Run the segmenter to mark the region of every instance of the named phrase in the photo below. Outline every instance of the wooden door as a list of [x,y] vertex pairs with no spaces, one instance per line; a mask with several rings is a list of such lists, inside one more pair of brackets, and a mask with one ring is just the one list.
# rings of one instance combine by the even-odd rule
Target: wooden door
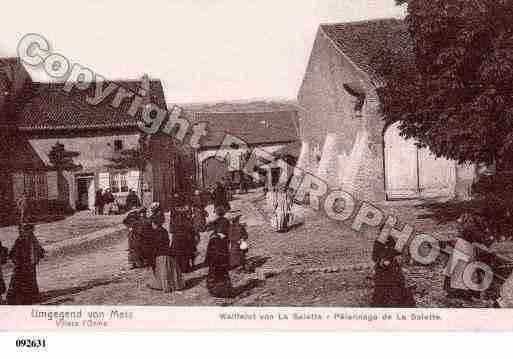
[[88,179],[88,207],[90,210],[94,210],[95,198],[95,184],[94,177],[92,177]]
[[419,150],[419,184],[420,196],[424,198],[429,198],[446,196],[450,196],[454,193],[455,173],[455,162],[444,158],[438,158],[427,148],[423,148]]
[[398,199],[403,199],[416,198],[419,196],[418,169],[418,151],[413,139],[406,140],[399,135],[398,123],[394,123],[387,128],[384,138],[385,150],[385,182],[387,198],[391,200]]

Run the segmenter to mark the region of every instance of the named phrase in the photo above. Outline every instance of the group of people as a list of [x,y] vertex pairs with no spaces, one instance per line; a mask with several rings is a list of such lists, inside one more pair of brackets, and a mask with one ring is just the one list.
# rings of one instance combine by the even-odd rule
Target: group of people
[[[108,215],[119,211],[119,206],[111,190],[108,188],[104,190],[100,189],[95,193],[94,211],[96,215]],[[133,189],[130,189],[126,198],[125,205],[125,209],[128,211],[141,206],[141,201],[136,193]]]
[[229,271],[233,266],[245,266],[245,253],[247,249],[247,233],[242,225],[238,222],[238,218],[232,222],[225,217],[227,211],[226,200],[221,201],[214,196],[214,205],[216,218],[209,222],[207,220],[208,214],[199,192],[197,192],[191,197],[186,197],[179,194],[174,194],[170,212],[169,233],[164,227],[164,214],[159,203],[153,203],[148,210],[141,208],[130,211],[123,222],[129,229],[128,241],[129,247],[128,260],[132,268],[150,267],[153,275],[152,282],[148,286],[153,289],[162,290],[166,292],[179,291],[184,289],[183,273],[188,273],[194,271],[196,258],[198,254],[197,247],[200,241],[200,233],[211,231],[205,259],[205,263],[209,268],[207,279],[207,288],[212,295],[218,297],[230,297],[232,292]]
[[[10,251],[0,243],[0,303],[4,302],[3,295],[7,293],[5,302],[10,305],[31,305],[40,302],[40,295],[37,280],[36,267],[39,262],[44,256],[45,252],[40,244],[34,234],[34,225],[30,224],[20,224],[19,229],[19,235]],[[14,265],[14,269],[11,278],[9,286],[7,287],[4,280],[2,272],[2,266],[6,264],[10,259]]]

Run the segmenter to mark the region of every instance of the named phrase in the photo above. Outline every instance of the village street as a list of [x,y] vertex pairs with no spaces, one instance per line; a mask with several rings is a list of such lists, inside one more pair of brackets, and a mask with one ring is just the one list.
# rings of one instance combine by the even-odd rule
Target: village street
[[[335,222],[309,209],[296,207],[296,226],[284,234],[275,233],[268,224],[268,213],[262,193],[258,191],[245,195],[236,195],[229,216],[242,215],[242,222],[247,223],[250,243],[249,260],[254,272],[248,273],[237,270],[231,272],[232,281],[242,294],[233,299],[217,299],[210,296],[205,287],[207,268],[203,267],[185,276],[187,288],[183,291],[166,294],[145,287],[151,276],[147,269],[129,270],[127,259],[127,231],[121,223],[123,216],[93,216],[87,212],[82,212],[62,221],[38,225],[36,233],[48,254],[38,267],[38,280],[45,304],[84,305],[90,304],[105,305],[181,305],[324,306],[368,306],[373,287],[371,254],[372,240],[376,234],[375,229],[357,233],[345,225]],[[467,306],[489,306],[488,302],[451,302],[446,299],[442,287],[442,262],[434,266],[426,267],[407,265],[403,268],[409,285],[414,287],[418,306],[426,307]],[[449,236],[454,230],[454,222],[439,226],[426,210],[410,205],[392,207],[385,209],[424,231],[437,230]],[[4,245],[10,246],[15,232],[14,227],[1,228]],[[197,262],[202,262],[207,243],[207,235],[203,235],[200,247],[201,254]],[[8,266],[4,270],[8,281],[12,267]]]

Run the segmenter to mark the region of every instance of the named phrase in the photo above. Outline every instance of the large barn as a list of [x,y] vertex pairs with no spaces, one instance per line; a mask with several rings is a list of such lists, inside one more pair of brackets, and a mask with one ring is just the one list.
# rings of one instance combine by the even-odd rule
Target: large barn
[[408,141],[399,135],[398,124],[391,119],[384,120],[377,91],[386,85],[373,66],[373,60],[379,51],[386,49],[400,53],[405,61],[397,66],[403,66],[405,71],[411,70],[414,61],[411,38],[403,21],[395,19],[382,19],[349,23],[323,24],[319,27],[304,79],[298,95],[302,148],[298,166],[318,176],[334,188],[342,188],[362,200],[376,201],[417,198],[452,197],[458,192],[459,197],[468,197],[474,174],[473,166],[458,165],[453,161],[436,157],[427,149],[418,149],[412,139]]

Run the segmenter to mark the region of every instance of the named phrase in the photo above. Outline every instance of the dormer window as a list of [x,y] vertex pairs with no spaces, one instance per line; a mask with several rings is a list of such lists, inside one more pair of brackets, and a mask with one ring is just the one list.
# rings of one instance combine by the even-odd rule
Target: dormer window
[[123,141],[121,140],[115,140],[114,143],[114,150],[117,151],[121,151],[123,148]]

